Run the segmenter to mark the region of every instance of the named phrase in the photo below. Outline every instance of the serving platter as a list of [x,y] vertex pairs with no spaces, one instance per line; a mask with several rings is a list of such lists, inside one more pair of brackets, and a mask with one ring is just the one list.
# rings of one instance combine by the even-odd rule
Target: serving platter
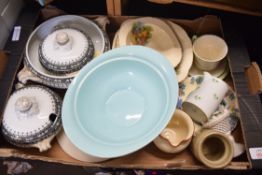
[[151,29],[148,35],[149,35],[146,42],[145,40],[144,46],[146,46],[156,50],[163,54],[170,61],[173,66],[174,67],[175,67],[180,63],[182,56],[182,51],[181,46],[176,36],[168,24],[166,24],[163,20],[156,18],[149,17],[146,17],[142,18],[132,19],[124,21],[120,27],[118,35],[119,45],[119,46],[132,45],[137,45],[132,34],[133,30],[136,30],[135,25],[143,27],[151,28]]
[[193,55],[192,42],[190,38],[187,33],[182,27],[175,23],[167,20],[167,22],[172,28],[177,37],[179,42],[180,42],[182,49],[182,57],[181,61],[175,69],[176,71],[178,82],[180,82],[182,81],[188,76],[189,72],[190,69],[193,63]]

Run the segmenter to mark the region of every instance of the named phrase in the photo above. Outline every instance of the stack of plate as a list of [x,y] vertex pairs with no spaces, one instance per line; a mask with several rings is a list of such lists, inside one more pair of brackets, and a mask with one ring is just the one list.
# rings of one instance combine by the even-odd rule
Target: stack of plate
[[180,26],[170,21],[157,18],[147,17],[142,17],[144,18],[130,19],[125,21],[121,26],[114,38],[113,44],[112,48],[120,47],[126,45],[143,45],[149,47],[158,51],[164,55],[169,61],[175,69],[177,74],[177,78],[179,82],[183,81],[187,76],[192,65],[193,61],[193,57],[192,44],[191,40],[185,30]]
[[[44,22],[33,31],[28,40],[26,45],[25,64],[33,74],[40,79],[41,83],[51,87],[60,88],[64,89],[68,87],[72,80],[77,74],[80,69],[93,58],[108,50],[110,46],[108,38],[104,31],[96,24],[90,20],[79,16],[69,15],[56,17]],[[33,82],[36,79],[32,79]]]

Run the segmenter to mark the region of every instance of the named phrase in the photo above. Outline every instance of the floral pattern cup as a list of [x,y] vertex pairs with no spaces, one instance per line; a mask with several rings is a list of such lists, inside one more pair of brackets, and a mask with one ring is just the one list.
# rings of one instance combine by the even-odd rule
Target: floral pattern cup
[[[194,121],[198,123],[203,124],[207,122],[211,116],[216,110],[226,94],[228,90],[228,85],[222,80],[213,76],[206,72],[204,72],[204,77],[203,81],[199,87],[195,90],[189,94],[189,95],[183,103],[182,105],[183,111],[185,111]],[[225,113],[225,115],[229,115],[229,112]]]

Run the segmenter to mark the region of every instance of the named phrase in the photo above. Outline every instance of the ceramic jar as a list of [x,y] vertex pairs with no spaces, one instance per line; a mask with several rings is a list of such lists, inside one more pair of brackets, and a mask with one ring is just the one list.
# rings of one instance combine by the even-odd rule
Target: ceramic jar
[[7,141],[17,146],[24,147],[37,147],[41,151],[45,151],[51,147],[50,142],[54,137],[60,130],[62,126],[61,117],[61,105],[62,101],[58,95],[49,89],[45,87],[37,85],[32,85],[17,90],[11,95],[8,101],[3,115],[2,128],[2,132]]
[[217,169],[222,168],[228,165],[231,161],[234,155],[234,147],[233,142],[229,135],[224,134],[224,133],[213,130],[208,129],[204,129],[200,131],[199,131],[193,139],[192,142],[192,151],[194,155],[197,159],[208,167]]

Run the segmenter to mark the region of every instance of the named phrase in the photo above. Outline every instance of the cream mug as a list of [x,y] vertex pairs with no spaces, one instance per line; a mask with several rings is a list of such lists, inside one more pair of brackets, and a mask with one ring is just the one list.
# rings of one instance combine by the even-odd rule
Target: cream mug
[[234,155],[234,145],[231,136],[225,134],[220,132],[209,129],[204,129],[197,133],[195,137],[193,138],[192,143],[192,151],[194,155],[197,159],[208,167],[211,168],[216,168],[216,169],[225,167],[226,166],[230,163]]
[[[228,85],[222,80],[213,76],[206,72],[204,72],[204,77],[202,82],[198,88],[189,94],[185,101],[183,102],[182,107],[183,111],[187,113],[194,121],[200,124],[203,124],[207,122],[212,114],[216,111],[227,92],[228,90]],[[225,113],[226,116],[230,113]]]
[[210,71],[214,69],[218,66],[219,62],[226,57],[228,51],[228,47],[225,41],[221,38],[215,35],[207,34],[206,34],[199,37],[194,40],[193,45],[194,61],[196,66],[200,69],[204,71]]

